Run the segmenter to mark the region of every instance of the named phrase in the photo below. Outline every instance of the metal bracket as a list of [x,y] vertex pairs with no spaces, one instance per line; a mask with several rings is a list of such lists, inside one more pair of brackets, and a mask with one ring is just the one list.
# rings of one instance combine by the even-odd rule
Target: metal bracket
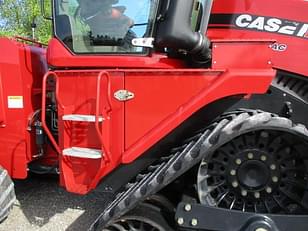
[[135,94],[127,90],[118,90],[118,91],[114,93],[114,97],[118,100],[122,102],[127,101],[133,99],[135,95],[133,95]]
[[150,38],[152,37],[148,38],[134,38],[132,41],[132,45],[138,47],[142,47],[153,48],[154,46],[153,47],[154,38]]
[[229,210],[215,207],[210,207],[199,204],[194,204],[180,203],[177,208],[175,219],[179,227],[194,230],[207,230],[236,231],[234,230],[243,231],[288,231],[292,230],[301,231],[308,231],[308,216],[306,215],[271,214],[258,214],[233,210]]

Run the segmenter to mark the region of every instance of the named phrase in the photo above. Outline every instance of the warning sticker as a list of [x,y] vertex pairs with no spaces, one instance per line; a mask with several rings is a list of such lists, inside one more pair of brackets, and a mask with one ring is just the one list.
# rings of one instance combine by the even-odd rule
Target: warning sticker
[[8,108],[23,108],[23,96],[8,96]]

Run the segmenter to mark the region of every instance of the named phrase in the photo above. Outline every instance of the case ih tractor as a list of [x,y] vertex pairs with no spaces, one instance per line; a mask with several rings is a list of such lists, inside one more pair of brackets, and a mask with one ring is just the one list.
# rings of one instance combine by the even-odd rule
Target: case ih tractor
[[308,6],[306,1],[282,1],[248,0],[244,1],[176,0],[143,0],[137,1],[119,0],[53,0],[53,35],[47,49],[37,42],[27,45],[25,40],[1,38],[0,43],[0,117],[1,209],[0,214],[1,220],[7,216],[15,197],[11,179],[25,179],[29,172],[44,174],[59,173],[60,184],[72,193],[85,194],[93,191],[114,193],[114,199],[92,225],[91,230],[160,230],[203,230],[308,231],[307,159],[308,137],[306,111],[308,89],[305,56],[307,52]]

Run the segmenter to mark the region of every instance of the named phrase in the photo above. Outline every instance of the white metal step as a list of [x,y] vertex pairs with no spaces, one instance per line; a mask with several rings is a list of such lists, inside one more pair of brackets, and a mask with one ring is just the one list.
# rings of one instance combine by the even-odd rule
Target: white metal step
[[[62,119],[65,121],[69,121],[86,122],[95,122],[95,117],[94,115],[90,115],[74,114],[69,114],[67,115],[63,115]],[[100,117],[98,118],[99,122],[102,122],[104,120],[102,116],[98,116]]]
[[99,159],[102,158],[102,151],[98,149],[83,148],[77,147],[72,147],[63,150],[63,155],[68,156],[83,158],[95,159]]

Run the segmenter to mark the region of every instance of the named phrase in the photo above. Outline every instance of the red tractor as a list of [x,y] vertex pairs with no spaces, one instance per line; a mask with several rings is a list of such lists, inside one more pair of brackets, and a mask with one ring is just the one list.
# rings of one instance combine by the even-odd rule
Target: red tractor
[[307,71],[303,62],[308,29],[307,1],[281,1],[249,0],[242,1],[202,0],[142,0],[133,2],[126,0],[53,0],[53,36],[46,50],[39,42],[28,46],[25,40],[1,38],[0,43],[0,141],[1,187],[0,220],[7,216],[15,197],[11,179],[25,179],[29,171],[40,174],[58,174],[62,186],[72,193],[85,194],[91,191],[115,194],[114,198],[89,229],[115,231],[140,230],[225,230],[282,231],[293,230],[308,231],[307,159],[308,137],[306,111],[308,88]]

